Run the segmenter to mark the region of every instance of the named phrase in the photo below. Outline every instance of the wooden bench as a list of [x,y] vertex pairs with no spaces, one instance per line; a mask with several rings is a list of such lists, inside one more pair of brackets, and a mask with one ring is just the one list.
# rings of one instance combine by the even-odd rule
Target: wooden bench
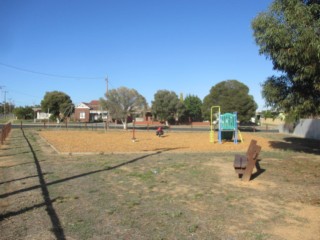
[[250,181],[251,176],[253,172],[254,167],[256,167],[259,171],[261,167],[257,167],[257,161],[259,154],[261,150],[261,146],[257,145],[257,141],[255,140],[251,140],[250,144],[247,151],[246,155],[235,155],[234,164],[235,171],[243,181]]

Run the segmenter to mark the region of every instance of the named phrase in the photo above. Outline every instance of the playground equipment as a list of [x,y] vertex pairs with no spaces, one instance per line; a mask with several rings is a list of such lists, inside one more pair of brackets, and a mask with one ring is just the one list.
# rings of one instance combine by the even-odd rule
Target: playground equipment
[[216,108],[218,109],[217,115],[217,119],[219,118],[220,114],[220,106],[213,106],[211,107],[210,122],[210,142],[213,143],[214,143],[214,129],[215,131],[214,126],[217,125],[213,123],[213,109]]
[[[236,145],[238,141],[238,137],[240,137],[241,142],[243,142],[243,140],[240,132],[238,128],[237,114],[236,112],[232,113],[229,113],[221,114],[220,110],[220,106],[212,106],[211,109],[211,118],[210,127],[211,125],[210,132],[210,142],[214,144],[214,129],[217,122],[218,124],[218,142],[221,143],[224,134],[225,136],[230,135],[230,134],[227,133],[231,133],[230,139],[233,137],[233,140]],[[218,111],[216,115],[217,121],[213,122],[213,115],[214,111],[213,110],[217,107]]]

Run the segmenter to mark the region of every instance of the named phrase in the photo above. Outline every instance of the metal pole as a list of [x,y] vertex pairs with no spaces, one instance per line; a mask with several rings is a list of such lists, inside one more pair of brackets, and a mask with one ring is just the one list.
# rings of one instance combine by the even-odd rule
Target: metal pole
[[[210,142],[213,143],[214,143],[214,136],[213,121],[213,108],[218,108],[218,115],[220,119],[220,106],[212,106],[211,109],[210,124]],[[220,120],[219,122],[219,136],[220,136]],[[219,141],[220,143],[220,137],[219,138],[218,136]]]
[[4,91],[4,117],[6,120],[6,93],[9,91]]
[[135,135],[135,120],[133,120],[133,133],[132,142],[135,142],[135,138],[136,140]]

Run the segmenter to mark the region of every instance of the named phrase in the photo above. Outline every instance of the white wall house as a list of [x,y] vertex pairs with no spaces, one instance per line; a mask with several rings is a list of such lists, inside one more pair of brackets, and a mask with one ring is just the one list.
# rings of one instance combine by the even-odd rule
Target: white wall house
[[51,113],[37,112],[37,120],[48,120],[52,114]]
[[41,111],[41,108],[33,108],[34,114],[35,112],[34,117],[34,121],[40,120],[38,121],[44,120],[48,120],[52,114],[44,112]]

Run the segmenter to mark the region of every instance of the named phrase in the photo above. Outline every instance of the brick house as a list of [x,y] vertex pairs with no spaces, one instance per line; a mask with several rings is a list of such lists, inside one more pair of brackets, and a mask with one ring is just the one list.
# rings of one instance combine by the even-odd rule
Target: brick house
[[106,120],[108,115],[108,111],[104,110],[103,111],[99,101],[97,100],[93,100],[89,103],[85,103],[83,102],[79,104],[75,107],[75,111],[74,116],[76,122],[91,122],[103,120]]

